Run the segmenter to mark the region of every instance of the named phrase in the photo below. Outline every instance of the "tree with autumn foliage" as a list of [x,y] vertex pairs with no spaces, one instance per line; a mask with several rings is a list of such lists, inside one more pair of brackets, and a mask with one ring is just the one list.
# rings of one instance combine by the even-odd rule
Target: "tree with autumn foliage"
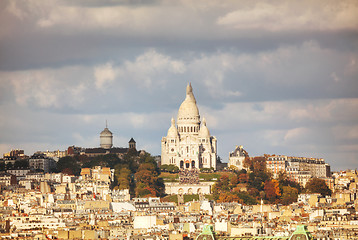
[[271,180],[267,180],[264,185],[264,189],[266,198],[268,200],[272,203],[275,202],[278,197],[281,196],[279,185],[279,183],[277,180],[273,179]]
[[126,167],[124,167],[120,169],[118,174],[117,175],[115,170],[115,175],[117,178],[118,186],[115,187],[115,189],[129,189],[130,187],[131,180],[130,175],[131,177],[131,170]]
[[216,201],[221,202],[228,202],[233,201],[248,204],[255,204],[263,198],[266,202],[275,203],[281,203],[287,205],[297,201],[297,195],[301,192],[301,188],[299,184],[289,179],[284,171],[280,173],[278,179],[273,179],[271,173],[266,168],[266,161],[267,155],[251,158],[247,156],[244,161],[244,165],[247,169],[243,169],[239,171],[233,169],[234,176],[226,174],[221,176],[213,187],[213,196]]
[[223,191],[228,191],[230,190],[229,183],[229,178],[228,174],[225,174],[221,176],[218,180],[215,185],[216,186],[215,189],[222,192]]
[[243,203],[243,200],[239,198],[240,197],[235,194],[226,192],[224,192],[220,194],[218,199],[217,202],[236,202]]
[[[267,158],[259,156],[261,157],[255,157],[251,159],[251,171],[248,175],[249,179],[248,180],[248,188],[252,188],[257,190],[258,192],[259,193],[264,191],[265,182],[271,179],[271,175],[267,172],[266,167],[266,159]],[[258,194],[254,196],[259,198],[263,197]]]
[[251,169],[252,165],[251,165],[252,163],[249,156],[247,152],[245,150],[246,155],[245,153],[245,158],[243,162],[243,167],[246,169]]
[[288,205],[292,203],[297,201],[298,195],[300,192],[301,194],[302,189],[299,183],[293,181],[288,178],[287,174],[283,171],[281,172],[279,172],[278,177],[279,187],[282,194],[281,197],[281,203],[285,205]]
[[232,175],[229,180],[230,186],[229,184],[230,188],[232,188],[236,187],[236,186],[239,182],[238,176],[235,174],[236,175]]
[[[229,180],[229,176],[226,174],[225,174],[221,176],[214,185],[213,188],[213,195],[214,199],[218,200],[220,197],[220,195],[228,193],[230,191]],[[222,198],[223,200],[223,197]]]
[[318,193],[322,195],[323,196],[331,195],[332,192],[326,184],[324,180],[317,178],[311,178],[307,183],[305,188],[307,192],[312,193]]
[[79,156],[71,157],[72,156],[67,156],[59,159],[59,160],[57,163],[57,170],[64,173],[69,174],[79,175],[81,171],[81,167],[79,159]]
[[136,184],[135,193],[137,197],[156,197],[164,195],[164,186],[163,179],[158,177],[160,172],[160,171],[154,158],[149,154],[145,154],[140,156],[138,169],[134,175]]
[[244,191],[241,191],[238,186],[240,184],[237,175],[231,175],[231,177],[230,178],[228,174],[223,174],[217,181],[214,185],[213,188],[213,195],[214,199],[218,202],[236,202],[250,204],[256,204],[256,201],[254,197],[250,196],[250,194]]
[[298,197],[299,191],[298,189],[290,186],[284,186],[282,187],[282,191],[281,200],[282,204],[287,205],[292,204],[290,203],[296,202]]
[[259,157],[254,157],[252,160],[253,170],[259,172],[266,172],[266,158],[262,156],[257,156]]
[[148,153],[139,153],[134,149],[130,149],[122,158],[117,161],[114,167],[115,171],[115,180],[112,185],[113,189],[130,189],[130,194],[139,197],[144,197],[153,196],[151,197],[162,196],[164,193],[164,183],[162,178],[159,178],[160,171],[155,160],[153,156]]
[[295,188],[300,192],[302,191],[300,184],[288,178],[286,172],[282,171],[280,172],[279,172],[277,180],[279,181],[279,184],[281,191],[283,186],[289,186]]
[[247,183],[249,178],[248,177],[247,173],[244,173],[240,174],[238,178],[240,183]]

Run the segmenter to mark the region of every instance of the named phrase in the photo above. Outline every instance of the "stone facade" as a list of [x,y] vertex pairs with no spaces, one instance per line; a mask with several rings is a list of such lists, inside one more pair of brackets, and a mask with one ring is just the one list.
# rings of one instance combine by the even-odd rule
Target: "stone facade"
[[177,119],[177,126],[174,119],[172,118],[170,127],[168,131],[167,136],[162,138],[161,145],[161,164],[170,164],[178,166],[181,169],[190,169],[211,168],[216,169],[217,147],[217,141],[215,137],[211,136],[206,124],[205,117],[201,123],[199,112],[191,85],[189,84],[186,91],[186,97],[179,109]]
[[278,178],[280,172],[285,172],[287,167],[287,156],[281,155],[274,155],[268,157],[266,163],[267,170],[268,170],[272,173],[273,177],[274,178]]
[[165,185],[165,193],[169,195],[178,194],[189,194],[187,195],[196,194],[202,194],[207,195],[211,194],[211,189],[212,185],[216,182],[202,182],[199,184],[188,184],[174,183],[166,182]]
[[56,166],[54,159],[50,158],[43,154],[37,153],[35,153],[29,160],[29,165],[30,169],[34,170],[38,169],[42,170],[46,173],[48,172]]
[[290,179],[300,184],[304,187],[309,180],[314,177],[326,180],[327,185],[333,188],[330,171],[330,165],[326,163],[324,159],[320,158],[293,157],[282,155],[273,155],[267,157],[266,164],[266,169],[272,173],[273,178],[278,178],[280,172],[285,172]]
[[236,146],[234,151],[229,154],[229,161],[228,166],[229,168],[233,168],[237,170],[246,169],[244,166],[244,161],[246,156],[248,156],[247,152],[243,149],[243,146],[239,145],[241,146]]
[[107,125],[106,127],[100,134],[100,147],[104,149],[108,149],[112,148],[113,144],[113,135],[111,131],[109,131],[108,127],[107,129]]

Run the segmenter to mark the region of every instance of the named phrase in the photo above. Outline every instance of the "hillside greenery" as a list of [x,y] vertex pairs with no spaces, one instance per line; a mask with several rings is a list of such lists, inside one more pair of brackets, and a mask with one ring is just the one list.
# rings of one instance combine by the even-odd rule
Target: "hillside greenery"
[[304,189],[297,183],[290,180],[284,172],[280,172],[277,179],[273,179],[270,172],[266,168],[266,156],[250,158],[247,156],[244,162],[244,167],[248,169],[248,171],[244,170],[237,171],[233,170],[234,175],[222,175],[215,184],[213,188],[213,196],[216,201],[221,202],[230,202],[234,201],[246,204],[257,204],[263,199],[265,203],[276,204],[281,204],[288,205],[297,201],[298,196],[301,192],[314,193],[319,193],[323,196],[331,195],[331,191],[326,184],[324,180],[313,178],[309,181]]
[[290,181],[284,173],[280,173],[278,179],[273,179],[270,173],[266,169],[266,161],[265,157],[257,157],[250,159],[248,156],[245,160],[244,165],[249,171],[244,170],[237,171],[233,171],[233,174],[222,175],[215,184],[213,188],[213,196],[216,201],[221,202],[232,202],[232,201],[250,205],[259,203],[262,198],[266,203],[285,204],[289,204],[296,201],[298,195],[302,190],[298,184],[292,181]]
[[[259,157],[249,158],[248,155],[244,162],[244,167],[249,171],[243,170],[238,171],[233,169],[227,172],[217,172],[207,171],[199,173],[200,180],[205,181],[215,181],[210,199],[216,200],[218,202],[237,202],[251,205],[259,203],[262,199],[266,203],[287,205],[297,201],[298,195],[302,192],[315,193],[319,193],[324,196],[332,194],[330,190],[327,186],[324,181],[316,178],[311,179],[307,184],[306,189],[302,189],[299,184],[290,180],[285,173],[279,173],[278,179],[273,179],[270,173],[266,168],[266,161],[265,157]],[[148,153],[140,153],[132,149],[121,157],[112,154],[90,157],[83,155],[68,156],[59,159],[56,171],[71,174],[79,175],[82,168],[91,168],[95,166],[109,167],[115,169],[114,181],[110,187],[114,189],[130,189],[131,197],[165,197],[165,188],[164,181],[169,182],[178,182],[179,178],[176,167],[169,165],[164,165],[159,168],[153,156]],[[197,196],[191,196],[187,195],[184,200],[195,200]],[[173,196],[166,196],[163,200],[174,198]]]
[[160,171],[154,158],[148,153],[143,153],[139,154],[135,149],[131,149],[121,157],[114,154],[109,154],[92,157],[81,155],[67,156],[59,159],[56,170],[55,171],[69,174],[80,175],[81,168],[91,168],[95,166],[109,167],[114,169],[114,180],[111,186],[114,189],[130,189],[131,196],[140,197],[160,197],[164,196],[164,184],[163,179],[159,177]]

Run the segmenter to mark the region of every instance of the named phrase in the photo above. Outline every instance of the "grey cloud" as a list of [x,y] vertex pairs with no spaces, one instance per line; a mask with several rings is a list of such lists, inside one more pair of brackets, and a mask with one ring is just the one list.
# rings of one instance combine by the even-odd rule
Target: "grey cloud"
[[[274,49],[283,45],[298,44],[311,39],[335,47],[357,47],[353,40],[357,35],[357,29],[353,30],[339,28],[328,31],[313,31],[305,28],[295,31],[290,29],[274,32],[256,28],[240,30],[223,27],[215,23],[216,19],[229,13],[234,8],[255,10],[255,5],[250,2],[233,2],[226,4],[219,2],[181,3],[161,2],[134,8],[119,5],[120,13],[113,7],[107,7],[105,2],[96,2],[104,6],[87,8],[81,1],[74,5],[67,5],[65,1],[60,4],[50,4],[43,1],[30,1],[27,5],[14,1],[5,1],[1,21],[6,24],[0,32],[6,36],[0,40],[3,50],[0,68],[11,70],[29,68],[37,68],[41,66],[62,66],[66,64],[89,64],[98,63],[98,59],[107,60],[115,53],[121,60],[133,57],[145,48],[156,48],[165,50],[172,55],[187,52],[205,53],[220,50],[228,51],[251,52]],[[285,4],[286,8],[290,10],[290,4]],[[340,9],[340,11],[352,11],[348,10]],[[126,23],[121,25],[122,20]],[[328,3],[335,6],[333,2]]]
[[99,0],[65,0],[62,2],[66,2],[66,5],[79,6],[84,7],[82,6],[90,7],[94,7],[113,6],[136,6],[151,5],[158,4],[162,1],[156,0]]

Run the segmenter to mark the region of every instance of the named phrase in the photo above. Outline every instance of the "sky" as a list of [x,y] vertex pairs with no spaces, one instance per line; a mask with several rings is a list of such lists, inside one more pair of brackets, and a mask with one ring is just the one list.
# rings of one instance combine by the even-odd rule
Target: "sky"
[[210,131],[218,140],[218,154],[226,163],[230,152],[241,144],[251,157],[266,154],[324,158],[333,170],[356,169],[358,165],[358,0],[286,0],[263,1],[241,0],[224,1],[218,0],[173,1],[147,0],[1,0],[0,8],[0,155],[14,149],[23,149],[28,156],[37,151],[65,150],[68,146],[99,147],[99,134],[105,127],[106,121],[114,136],[114,147],[127,147],[131,136],[136,140],[138,149],[143,149],[154,155],[160,155],[160,142],[170,126],[172,117],[176,118],[180,104],[185,99],[186,85],[191,82],[201,117],[205,117]]

